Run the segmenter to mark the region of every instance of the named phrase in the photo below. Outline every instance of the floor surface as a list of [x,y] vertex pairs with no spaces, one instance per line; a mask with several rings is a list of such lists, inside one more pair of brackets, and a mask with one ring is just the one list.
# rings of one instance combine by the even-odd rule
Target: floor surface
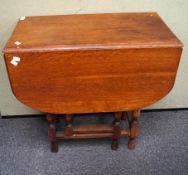
[[[143,112],[140,120],[140,132],[135,150],[129,150],[127,147],[127,138],[120,138],[119,150],[113,152],[110,147],[111,139],[70,140],[64,140],[59,143],[59,149],[58,153],[51,153],[47,133],[47,124],[44,117],[20,118],[0,119],[0,175],[188,175],[188,110],[180,110],[178,111],[147,112]],[[79,124],[87,121],[92,123],[97,122],[112,122],[112,114],[97,114],[97,118],[93,115],[76,116],[75,123]]]

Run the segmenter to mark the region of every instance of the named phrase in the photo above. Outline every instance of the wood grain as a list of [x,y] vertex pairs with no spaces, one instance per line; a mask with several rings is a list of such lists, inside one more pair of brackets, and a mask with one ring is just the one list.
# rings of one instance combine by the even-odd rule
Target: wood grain
[[[129,111],[139,109],[154,103],[165,96],[172,88],[174,84],[180,58],[182,49],[182,44],[168,28],[156,13],[121,13],[119,14],[72,15],[41,17],[28,17],[23,21],[19,21],[15,30],[4,50],[6,64],[12,89],[15,96],[23,103],[35,109],[48,113],[63,113],[68,114],[77,113],[100,112]],[[18,66],[13,66],[10,62],[13,56],[19,56],[21,60]],[[19,46],[15,46],[13,42],[19,40],[23,43]]]
[[[169,47],[182,46],[181,42],[174,35],[160,18],[157,13],[114,13],[110,14],[94,14],[72,15],[54,16],[50,16],[26,17],[26,19],[22,21],[19,21],[14,31],[5,48],[5,52],[26,51],[48,51],[59,50],[92,49],[118,48],[153,47]],[[15,41],[19,41],[23,43],[17,47],[14,43]]]

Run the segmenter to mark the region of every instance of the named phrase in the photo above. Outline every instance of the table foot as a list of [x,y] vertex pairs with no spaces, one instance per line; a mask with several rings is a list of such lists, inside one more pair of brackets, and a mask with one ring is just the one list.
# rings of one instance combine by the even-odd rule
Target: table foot
[[130,149],[134,149],[135,147],[135,140],[138,135],[139,128],[138,123],[138,119],[140,116],[140,110],[136,110],[132,112],[132,117],[130,121],[129,120],[130,126],[130,137],[128,143],[128,148]]
[[52,114],[47,114],[46,116],[48,123],[48,136],[51,143],[51,152],[54,152],[52,153],[58,152],[58,144],[56,136],[56,127],[57,119],[56,115]]
[[113,150],[117,150],[118,148],[118,141],[121,134],[120,122],[122,118],[122,114],[124,113],[121,112],[115,112],[114,115],[114,119],[113,126],[114,124],[113,133],[111,148]]
[[57,141],[55,142],[51,141],[51,152],[55,153],[58,152],[58,145]]
[[131,149],[135,149],[135,139],[131,139],[131,137],[128,142],[128,148]]
[[113,150],[117,150],[118,148],[118,139],[112,139],[111,148]]

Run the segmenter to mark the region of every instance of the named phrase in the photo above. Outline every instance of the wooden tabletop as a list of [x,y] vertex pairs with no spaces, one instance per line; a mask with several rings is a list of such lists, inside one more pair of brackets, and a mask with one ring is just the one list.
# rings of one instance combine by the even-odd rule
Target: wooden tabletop
[[[43,16],[27,17],[23,20],[19,21],[14,32],[8,42],[3,52],[27,51],[38,50],[42,51],[47,50],[56,50],[83,49],[118,48],[124,48],[157,47],[170,47],[181,46],[181,43],[156,13],[115,13],[111,14],[91,14],[73,15],[51,16]],[[14,43],[17,41],[22,43],[19,46]]]
[[70,114],[75,113],[100,112],[108,112],[136,110],[152,104],[159,100],[169,93],[174,84],[182,50],[182,44],[170,30],[156,13],[119,13],[114,14],[93,14],[75,15],[31,17],[22,18],[18,23],[4,50],[5,60],[12,90],[15,96],[23,103],[35,109],[48,113]]

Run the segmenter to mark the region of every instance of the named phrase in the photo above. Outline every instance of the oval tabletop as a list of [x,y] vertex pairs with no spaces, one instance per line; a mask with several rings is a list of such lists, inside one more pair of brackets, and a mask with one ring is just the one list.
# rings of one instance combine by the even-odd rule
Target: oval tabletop
[[117,13],[115,14],[66,15],[58,16],[46,16],[21,18],[17,25],[4,50],[5,60],[13,93],[21,102],[35,109],[48,113],[77,113],[122,111],[139,109],[154,103],[166,95],[172,88],[174,84],[182,49],[182,44],[170,30],[156,13]]

